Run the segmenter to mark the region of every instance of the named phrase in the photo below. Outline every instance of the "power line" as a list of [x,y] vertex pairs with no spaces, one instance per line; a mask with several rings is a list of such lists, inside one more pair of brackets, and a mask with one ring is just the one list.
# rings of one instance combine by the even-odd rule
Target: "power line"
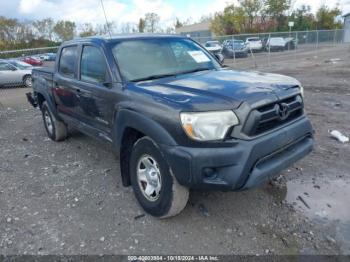
[[103,10],[104,15],[107,27],[107,28],[110,38],[112,37],[110,28],[110,24],[108,22],[104,6],[103,1],[104,0],[99,0],[101,1],[101,5]]

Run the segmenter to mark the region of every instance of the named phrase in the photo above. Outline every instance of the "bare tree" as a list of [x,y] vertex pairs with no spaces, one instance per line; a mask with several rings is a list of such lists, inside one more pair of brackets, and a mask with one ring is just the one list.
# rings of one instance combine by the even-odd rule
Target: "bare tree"
[[147,32],[155,33],[158,30],[160,18],[158,14],[154,13],[146,13],[145,18],[145,28]]
[[40,38],[47,39],[51,41],[53,40],[53,31],[55,24],[55,22],[50,18],[44,18],[46,19],[38,20],[34,21],[32,24],[35,31],[36,31],[35,34],[36,35]]
[[75,23],[70,21],[66,21],[60,20],[62,21],[58,21],[54,27],[53,30],[58,37],[61,41],[66,41],[74,38],[76,27]]
[[82,37],[92,36],[97,34],[95,30],[94,29],[93,25],[90,23],[85,23],[80,26],[80,31],[79,36]]

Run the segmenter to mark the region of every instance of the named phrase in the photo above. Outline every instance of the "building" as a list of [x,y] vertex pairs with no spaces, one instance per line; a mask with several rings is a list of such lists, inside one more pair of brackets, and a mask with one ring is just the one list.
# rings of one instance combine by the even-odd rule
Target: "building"
[[345,15],[344,16],[344,42],[346,43],[350,43],[350,13],[349,13]]
[[208,21],[207,22],[203,22],[190,25],[188,25],[178,28],[176,28],[176,34],[185,35],[183,36],[188,36],[200,42],[205,42],[212,39],[215,35],[211,32],[210,27],[211,23],[212,22]]

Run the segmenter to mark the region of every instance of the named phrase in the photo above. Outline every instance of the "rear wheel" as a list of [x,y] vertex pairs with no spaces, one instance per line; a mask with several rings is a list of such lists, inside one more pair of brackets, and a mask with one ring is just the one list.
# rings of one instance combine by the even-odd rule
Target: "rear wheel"
[[44,125],[47,133],[49,137],[50,138],[54,141],[61,141],[67,138],[67,126],[62,121],[58,120],[50,110],[50,109],[46,101],[44,101],[41,108]]
[[179,184],[172,173],[171,169],[164,158],[159,148],[154,141],[147,137],[143,137],[136,142],[133,147],[130,160],[130,175],[131,181],[136,198],[144,210],[151,215],[162,218],[174,216],[181,212],[183,210],[187,203],[189,195],[189,189]]
[[28,75],[24,77],[23,80],[23,85],[27,88],[33,87],[32,86],[32,77],[29,75]]

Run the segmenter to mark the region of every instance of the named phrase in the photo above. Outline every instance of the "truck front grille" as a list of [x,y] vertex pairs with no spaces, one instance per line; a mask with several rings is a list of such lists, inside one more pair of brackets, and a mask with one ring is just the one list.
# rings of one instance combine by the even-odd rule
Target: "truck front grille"
[[243,131],[246,135],[251,136],[256,136],[283,125],[303,115],[303,101],[300,95],[287,98],[274,103],[262,106],[251,111],[245,124]]

